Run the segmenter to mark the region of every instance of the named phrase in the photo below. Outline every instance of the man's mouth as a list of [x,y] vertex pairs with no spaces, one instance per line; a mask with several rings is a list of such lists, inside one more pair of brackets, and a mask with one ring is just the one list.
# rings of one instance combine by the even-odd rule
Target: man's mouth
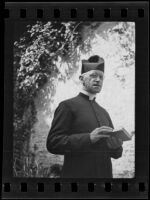
[[100,87],[100,85],[95,84],[92,86],[96,87]]

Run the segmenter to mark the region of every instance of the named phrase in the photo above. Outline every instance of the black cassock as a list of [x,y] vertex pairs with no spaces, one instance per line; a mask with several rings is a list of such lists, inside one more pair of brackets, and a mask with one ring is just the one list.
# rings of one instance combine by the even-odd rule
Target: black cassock
[[61,178],[112,178],[112,168],[111,157],[116,159],[122,156],[122,152],[123,150],[122,146],[116,149],[109,149],[106,143],[106,138],[103,138],[94,144],[91,143],[90,137],[90,133],[96,128],[102,126],[108,126],[113,128],[113,125],[109,115],[106,110],[97,104],[95,100],[89,100],[88,96],[80,92],[79,95],[73,98],[64,101],[60,103],[55,112],[54,117],[50,131],[47,140],[47,148],[50,153],[64,155],[64,164],[62,170]]

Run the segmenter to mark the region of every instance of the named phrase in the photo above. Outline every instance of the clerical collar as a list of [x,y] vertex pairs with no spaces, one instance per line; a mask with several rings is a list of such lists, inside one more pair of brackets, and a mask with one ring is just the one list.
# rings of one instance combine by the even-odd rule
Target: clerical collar
[[82,94],[86,95],[89,99],[90,100],[94,100],[96,98],[96,94],[92,94],[84,90],[82,90],[81,93]]

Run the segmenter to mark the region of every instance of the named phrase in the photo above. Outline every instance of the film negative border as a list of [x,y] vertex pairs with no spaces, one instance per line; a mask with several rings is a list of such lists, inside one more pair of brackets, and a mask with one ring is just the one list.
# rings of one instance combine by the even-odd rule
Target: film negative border
[[148,184],[141,183],[137,183],[133,184],[125,182],[121,183],[117,183],[113,184],[109,182],[100,183],[88,182],[90,183],[72,182],[73,183],[65,182],[61,182],[61,183],[57,181],[58,182],[52,183],[41,183],[43,182],[31,183],[22,182],[20,183],[16,182],[15,184],[6,183],[2,186],[6,197],[8,198],[15,197],[19,198],[24,197],[36,198],[47,197],[55,198],[62,197],[60,198],[71,197],[81,197],[81,196],[85,198],[96,197],[109,198],[116,198],[121,197],[128,198],[135,197],[142,198],[147,196],[148,186]]
[[[131,191],[133,186],[129,183],[128,182],[124,182],[117,184],[112,184],[109,182],[107,182],[99,184],[91,182],[90,182],[86,184],[87,189],[87,192],[93,192],[97,190],[98,188],[106,192],[111,192],[112,190],[116,190],[116,188],[113,188],[117,186],[118,188],[117,187],[118,192],[126,192]],[[135,186],[137,192],[144,192],[148,189],[148,185],[142,182],[141,183],[137,183]],[[69,183],[69,191],[72,192],[77,192],[79,189],[80,191],[80,183],[76,182],[71,182],[73,183]],[[20,192],[26,192],[30,191],[29,186],[31,185],[26,182],[21,182],[20,185],[18,184]],[[36,186],[35,191],[40,192],[44,192],[46,187],[45,187],[44,183],[40,182],[35,184]],[[53,185],[53,191],[57,192],[61,192],[62,188],[62,187],[61,183],[57,182],[56,181]],[[9,183],[4,183],[3,186],[3,191],[6,192],[11,192],[11,184]],[[81,186],[82,188],[82,185]]]
[[[63,13],[61,9],[57,8],[50,10],[50,13],[46,12],[46,9],[38,9],[34,10],[34,14],[33,12],[30,13],[31,10],[28,10],[24,8],[22,9],[16,10],[15,14],[16,14],[15,18],[26,19],[24,18],[42,19],[46,17],[52,17],[53,19],[57,19],[61,18],[62,14]],[[102,13],[102,17],[103,17],[106,19],[118,16],[118,18],[122,19],[122,20],[127,18],[128,17],[132,16],[133,17],[137,16],[139,18],[144,18],[145,12],[144,8],[139,9],[138,8],[136,13],[133,13],[133,12],[132,8],[130,11],[129,9],[125,7],[126,8],[121,8],[117,15],[114,15],[115,11],[110,8],[106,9],[104,9]],[[93,8],[88,8],[84,14],[84,16],[85,18],[90,19],[97,18],[96,14],[98,14],[97,9]],[[75,19],[77,19],[80,13],[77,8],[73,8],[71,9],[70,10],[70,15],[68,12],[68,18]],[[5,18],[8,18],[13,17],[13,13],[11,9],[5,9],[4,14]],[[53,13],[50,15],[48,14]]]
[[24,4],[23,2],[22,4],[12,3],[6,4],[5,10],[4,13],[5,18],[18,19],[44,19],[48,20],[49,18],[52,20],[58,19],[65,20],[85,20],[89,19],[100,20],[98,19],[113,20],[122,20],[130,18],[130,20],[139,18],[143,18],[148,16],[147,3],[143,3],[137,2],[137,4],[131,2],[129,5],[126,1],[126,3],[115,3],[113,4],[108,2],[104,4],[96,3],[95,3],[91,5],[90,3],[86,3],[86,8],[84,3],[78,3],[80,4],[73,3],[67,4],[69,3],[53,3],[53,6],[49,5],[48,7],[41,3],[37,3],[35,9],[34,3]]
[[[10,100],[12,93],[11,87],[12,85],[12,80],[11,76],[13,72],[9,67],[12,63],[13,59],[12,51],[13,39],[8,32],[13,29],[14,24],[16,21],[37,20],[57,20],[66,21],[71,20],[86,21],[134,21],[136,24],[136,72],[136,120],[136,128],[137,132],[135,148],[136,155],[135,156],[136,163],[135,178],[131,179],[95,179],[84,180],[80,179],[75,180],[73,179],[66,179],[26,178],[16,178],[12,177],[12,144],[7,139],[8,137],[12,138],[6,127],[11,128],[12,115],[6,116],[9,112],[9,107],[11,110],[11,101],[6,100],[6,105],[7,107],[4,119],[5,120],[4,125],[5,129],[4,134],[3,172],[2,188],[3,194],[2,198],[42,198],[46,197],[51,198],[76,197],[91,198],[91,197],[106,198],[119,198],[123,197],[132,198],[147,198],[148,192],[148,153],[149,146],[148,135],[148,77],[147,78],[148,70],[148,16],[149,14],[148,9],[149,5],[147,2],[131,3],[126,2],[122,3],[111,3],[106,3],[36,3],[6,3],[5,10],[4,12],[6,33],[5,38],[5,46],[9,48],[5,52],[5,72],[5,79],[10,80],[6,85],[7,91],[6,98]],[[141,118],[138,113],[145,114],[145,122],[142,121],[142,125],[139,124]],[[144,96],[142,100],[141,99],[142,89],[140,89],[140,84],[145,85]],[[144,139],[139,133],[145,131]],[[142,78],[141,75],[141,66],[145,66],[142,72]],[[145,105],[145,109],[141,108],[141,103]],[[8,55],[10,59],[7,60]],[[141,126],[144,124],[144,128]]]

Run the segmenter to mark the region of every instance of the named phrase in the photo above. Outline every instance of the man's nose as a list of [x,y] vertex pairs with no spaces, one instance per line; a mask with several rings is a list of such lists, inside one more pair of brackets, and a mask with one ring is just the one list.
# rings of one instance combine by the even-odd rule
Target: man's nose
[[95,81],[100,82],[101,80],[101,79],[98,75],[95,80]]

